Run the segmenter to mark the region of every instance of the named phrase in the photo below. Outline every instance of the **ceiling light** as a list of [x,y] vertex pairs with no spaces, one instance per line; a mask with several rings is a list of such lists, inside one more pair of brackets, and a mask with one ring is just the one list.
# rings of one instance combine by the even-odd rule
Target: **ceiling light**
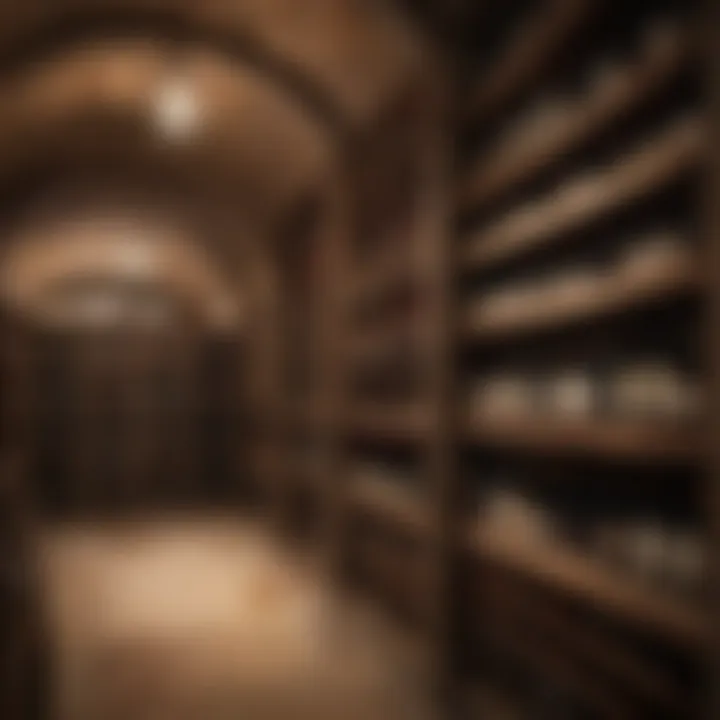
[[200,123],[201,107],[195,88],[191,82],[183,77],[176,77],[165,82],[158,90],[154,99],[153,105],[154,123],[164,138],[173,141],[179,141],[186,140],[195,134]]
[[141,279],[154,276],[158,269],[159,259],[155,248],[147,242],[129,240],[115,248],[115,267],[126,276],[133,278]]
[[84,301],[79,308],[82,319],[87,323],[94,326],[104,326],[116,324],[121,319],[122,313],[122,309],[121,304],[118,298],[111,294],[102,294]]

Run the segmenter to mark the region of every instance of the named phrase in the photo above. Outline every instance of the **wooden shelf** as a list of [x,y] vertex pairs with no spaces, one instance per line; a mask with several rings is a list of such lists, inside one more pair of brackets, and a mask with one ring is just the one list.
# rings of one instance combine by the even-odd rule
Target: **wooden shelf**
[[485,634],[486,641],[501,645],[504,650],[530,669],[552,687],[561,688],[575,698],[581,699],[597,713],[595,717],[612,718],[625,718],[634,716],[626,698],[621,700],[613,693],[606,680],[591,676],[582,666],[565,657],[526,628],[520,629],[502,621],[496,621],[487,630]]
[[613,278],[601,279],[596,292],[572,303],[566,302],[554,307],[543,300],[528,306],[528,313],[514,317],[496,319],[491,317],[483,318],[481,313],[470,308],[464,327],[464,338],[469,342],[484,344],[501,342],[543,331],[555,330],[613,317],[646,308],[657,303],[677,299],[698,291],[702,288],[701,272],[692,264],[679,262],[674,266],[670,266],[641,278],[622,280]]
[[[552,413],[510,417],[472,411],[458,393],[467,375],[494,359],[501,377],[514,349],[543,364],[551,355],[575,362],[591,327],[609,363],[628,361],[621,340],[637,326],[654,325],[636,341],[655,348],[655,310],[678,320],[656,352],[705,364],[707,352],[682,325],[683,319],[701,320],[713,293],[713,268],[694,256],[662,257],[675,229],[689,227],[703,245],[714,243],[707,216],[692,205],[693,194],[709,198],[703,172],[713,124],[691,74],[706,69],[683,6],[639,8],[618,38],[611,32],[617,22],[597,0],[550,0],[535,8],[502,9],[499,19],[514,27],[500,39],[499,51],[476,69],[458,118],[459,145],[483,148],[456,186],[450,212],[459,223],[450,228],[438,214],[448,209],[433,173],[447,165],[446,148],[434,147],[430,129],[418,152],[416,216],[406,226],[369,229],[365,246],[349,246],[341,316],[354,325],[345,342],[336,341],[341,377],[337,469],[363,467],[357,455],[397,454],[398,482],[387,482],[369,466],[347,479],[337,503],[338,537],[360,560],[362,541],[373,543],[366,565],[355,563],[381,586],[410,587],[409,557],[416,550],[429,582],[414,594],[427,603],[427,629],[435,665],[450,676],[470,650],[458,635],[447,608],[465,596],[474,611],[464,614],[461,632],[494,635],[499,661],[505,649],[578,704],[604,718],[683,714],[701,700],[684,670],[653,650],[660,645],[700,664],[713,646],[711,614],[703,602],[649,582],[571,543],[521,544],[468,521],[456,500],[468,496],[466,472],[485,457],[502,472],[503,459],[554,460],[567,469],[567,490],[585,488],[583,468],[604,467],[609,501],[605,519],[653,510],[701,533],[705,519],[693,507],[713,506],[697,477],[712,472],[704,420]],[[585,266],[601,249],[603,235],[611,252],[622,241],[625,258],[597,269],[597,280]],[[462,46],[455,68],[463,74],[476,30],[457,28]],[[679,490],[682,504],[653,491],[653,482],[689,481]],[[553,102],[577,77],[612,65],[613,69]],[[590,40],[577,73],[560,66],[585,39]],[[511,288],[518,271],[526,279],[534,264],[538,275],[537,293],[520,279],[516,297]],[[422,493],[402,480],[408,463],[423,477]],[[562,515],[573,502],[574,490],[552,500]],[[614,492],[635,481],[643,485],[631,498]],[[543,703],[528,696],[528,714],[538,714]],[[637,221],[649,222],[650,236],[638,237]],[[641,251],[659,240],[656,260]],[[419,302],[411,295],[414,281],[423,284]],[[377,401],[381,388],[398,401]],[[414,331],[416,305],[425,322]],[[469,298],[471,284],[484,294]],[[459,225],[461,238],[448,237]],[[672,231],[662,224],[672,215]],[[590,27],[596,10],[603,15]]]
[[531,546],[511,543],[474,528],[467,532],[465,540],[467,546],[478,558],[518,573],[563,594],[585,602],[593,608],[695,650],[704,647],[710,640],[710,622],[702,611],[679,599],[664,595],[656,590],[606,568],[594,559],[561,547],[542,548],[536,544]]
[[556,53],[590,16],[595,4],[592,0],[553,0],[547,12],[529,21],[511,41],[500,56],[492,62],[493,69],[490,77],[482,77],[468,99],[466,122],[468,126],[477,124],[498,111],[520,94],[540,76]]
[[399,407],[390,405],[361,408],[352,411],[345,428],[354,435],[379,439],[406,442],[420,442],[427,438],[431,429],[428,415],[420,409],[412,407]]
[[420,496],[405,488],[378,481],[357,481],[352,484],[349,495],[352,505],[355,509],[371,515],[379,519],[419,533],[428,533],[432,525],[430,516]]
[[543,638],[543,644],[550,646],[564,658],[582,667],[593,676],[601,675],[611,681],[615,689],[622,687],[656,707],[671,709],[680,716],[687,707],[687,694],[672,674],[651,656],[639,649],[628,645],[621,636],[596,627],[592,621],[583,622],[565,612],[563,600],[547,596],[541,597],[534,593],[528,595],[524,578],[494,577],[481,579],[482,590],[478,598],[478,621],[482,624],[487,606],[493,607],[493,614],[504,616],[507,623],[521,630],[537,631]]
[[577,617],[563,611],[564,599],[530,591],[525,577],[510,577],[505,573],[483,573],[482,591],[476,599],[477,626],[481,633],[530,664],[542,676],[549,668],[551,681],[561,683],[596,709],[600,717],[639,717],[654,716],[656,710],[669,711],[668,716],[685,717],[691,707],[687,693],[673,675],[664,669],[662,659],[658,661],[604,632],[595,629],[592,622],[579,622]]
[[561,189],[503,218],[480,232],[460,253],[462,266],[468,271],[477,271],[495,266],[537,249],[553,245],[568,235],[666,187],[698,163],[704,146],[703,122],[692,116],[675,123],[623,158],[616,158],[605,171],[598,171],[590,178]]
[[468,442],[486,446],[532,452],[540,454],[582,456],[617,461],[681,465],[692,465],[701,461],[702,453],[702,444],[697,432],[674,427],[633,424],[626,422],[568,420],[564,421],[541,417],[515,421],[496,419],[474,419],[466,424],[465,437]]
[[488,157],[481,157],[476,169],[462,185],[460,192],[460,214],[465,215],[481,208],[521,183],[527,183],[560,159],[577,150],[597,136],[648,103],[677,77],[690,55],[688,37],[683,28],[676,31],[662,46],[650,48],[637,65],[618,68],[613,75],[594,89],[588,97],[567,112],[567,117],[553,124],[544,137],[538,138],[529,148],[517,132],[513,133]]

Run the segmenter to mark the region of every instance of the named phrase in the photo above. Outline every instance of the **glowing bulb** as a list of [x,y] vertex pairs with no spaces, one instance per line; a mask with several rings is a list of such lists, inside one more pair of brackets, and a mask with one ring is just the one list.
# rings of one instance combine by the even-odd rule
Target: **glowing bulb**
[[156,272],[158,263],[157,255],[154,248],[145,243],[128,241],[118,247],[116,251],[116,267],[124,272],[128,276],[136,278],[141,278],[151,276]]
[[115,323],[121,318],[121,305],[117,298],[110,295],[100,295],[89,300],[82,309],[83,318],[87,323],[97,326],[103,326]]
[[165,137],[171,140],[182,140],[188,138],[196,131],[200,121],[201,110],[195,90],[189,82],[181,79],[176,79],[164,84],[157,93],[154,104],[154,113],[156,126]]

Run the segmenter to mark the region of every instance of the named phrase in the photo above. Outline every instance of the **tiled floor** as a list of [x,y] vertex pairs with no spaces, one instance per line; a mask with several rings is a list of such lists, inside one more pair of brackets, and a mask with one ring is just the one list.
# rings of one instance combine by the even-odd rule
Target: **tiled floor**
[[351,720],[423,720],[429,717],[420,652],[377,614],[330,591],[314,564],[297,560],[255,527],[218,518],[161,520],[101,526],[78,525],[50,530],[42,542],[44,594],[54,636],[57,720],[262,720],[320,718]]

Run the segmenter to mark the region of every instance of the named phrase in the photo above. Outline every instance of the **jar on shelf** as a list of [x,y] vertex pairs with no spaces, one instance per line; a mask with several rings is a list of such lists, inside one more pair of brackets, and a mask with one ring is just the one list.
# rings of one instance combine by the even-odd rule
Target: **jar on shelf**
[[535,408],[535,387],[530,379],[521,375],[511,375],[507,374],[488,377],[478,382],[470,394],[471,414],[476,417],[497,418],[503,419],[510,418],[526,417],[532,414]]
[[569,369],[549,377],[545,382],[544,392],[545,406],[549,415],[561,418],[591,418],[597,411],[597,388],[593,377],[588,371],[581,369]]
[[506,542],[531,546],[539,543],[546,544],[556,537],[557,524],[554,520],[552,512],[546,507],[525,496],[517,490],[505,487],[495,489],[489,492],[481,512],[480,520],[483,531],[494,537]]
[[608,383],[608,398],[611,411],[618,417],[623,418],[680,421],[690,420],[698,416],[701,410],[701,395],[698,383],[666,361],[659,360],[636,363],[623,367],[611,374]]

